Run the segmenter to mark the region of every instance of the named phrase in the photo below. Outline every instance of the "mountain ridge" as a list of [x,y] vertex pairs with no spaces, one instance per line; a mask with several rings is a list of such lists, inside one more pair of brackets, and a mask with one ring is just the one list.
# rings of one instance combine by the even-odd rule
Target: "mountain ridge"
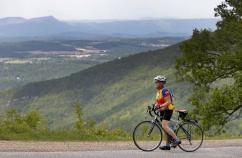
[[27,20],[21,17],[6,17],[8,18],[4,18],[0,19],[0,26],[3,25],[13,24],[17,23],[21,23]]
[[194,28],[198,28],[199,29],[204,28],[208,28],[215,29],[218,19],[155,19],[137,20],[117,21],[95,22],[69,22],[61,21],[52,16],[47,16],[45,17],[41,17],[29,19],[25,19],[20,17],[12,18],[6,18],[0,19],[0,36],[13,37],[17,37],[21,36],[25,37],[32,36],[61,36],[65,32],[67,37],[68,36],[72,37],[74,35],[67,32],[83,32],[88,34],[92,37],[95,33],[97,37],[101,35],[108,36],[114,34],[126,34],[130,36],[140,37],[144,36],[144,37],[148,34],[152,35],[152,33],[157,32],[164,32],[164,34],[155,34],[155,36],[166,36],[173,33],[173,36],[181,36],[191,35]]

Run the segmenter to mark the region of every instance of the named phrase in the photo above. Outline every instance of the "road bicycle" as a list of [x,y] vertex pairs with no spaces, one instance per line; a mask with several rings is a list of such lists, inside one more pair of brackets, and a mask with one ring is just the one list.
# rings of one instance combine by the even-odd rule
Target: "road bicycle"
[[[140,150],[147,151],[152,151],[158,148],[160,145],[162,141],[162,129],[169,137],[169,144],[171,144],[171,147],[175,148],[176,146],[173,145],[174,140],[162,127],[161,123],[158,118],[162,118],[159,116],[159,112],[155,109],[153,104],[153,107],[148,106],[148,108],[147,112],[149,112],[150,116],[154,118],[152,121],[144,121],[138,124],[135,128],[133,132],[133,140],[135,144]],[[197,125],[198,121],[194,120],[186,119],[187,114],[186,110],[174,110],[179,113],[177,120],[170,119],[172,120],[170,121],[175,123],[174,128],[174,132],[181,141],[181,144],[178,144],[179,148],[187,152],[192,152],[198,149],[199,149],[202,144],[203,140],[203,133],[200,127]],[[151,113],[154,112],[155,116]]]

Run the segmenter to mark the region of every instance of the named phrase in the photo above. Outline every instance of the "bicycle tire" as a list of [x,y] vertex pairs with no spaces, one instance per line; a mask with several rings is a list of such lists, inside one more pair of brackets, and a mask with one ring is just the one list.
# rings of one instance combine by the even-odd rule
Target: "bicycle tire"
[[144,121],[140,123],[135,127],[135,128],[133,132],[133,140],[135,144],[140,150],[145,151],[152,151],[156,149],[160,146],[162,139],[162,132],[160,127],[156,124],[155,124],[151,121]]
[[181,144],[178,145],[180,149],[184,150],[182,151],[190,152],[197,151],[195,150],[199,149],[202,144],[203,140],[203,133],[200,127],[196,124],[192,122],[188,122],[183,124],[177,129],[176,136],[181,140]]

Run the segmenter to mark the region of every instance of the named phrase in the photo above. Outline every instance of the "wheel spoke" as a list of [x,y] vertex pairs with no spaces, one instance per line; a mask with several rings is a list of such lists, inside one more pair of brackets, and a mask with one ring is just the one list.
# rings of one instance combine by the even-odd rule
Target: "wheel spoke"
[[158,126],[159,125],[153,124],[153,123],[149,121],[145,121],[137,125],[135,129],[134,130],[133,135],[133,139],[136,146],[140,149],[144,151],[151,151],[156,149],[160,144],[162,139],[162,135],[161,130]]
[[178,138],[180,138],[182,142],[179,146],[182,150],[187,151],[194,151],[198,149],[201,145],[203,141],[203,134],[201,129],[198,125],[189,122],[184,124],[179,127],[176,134],[177,134]]

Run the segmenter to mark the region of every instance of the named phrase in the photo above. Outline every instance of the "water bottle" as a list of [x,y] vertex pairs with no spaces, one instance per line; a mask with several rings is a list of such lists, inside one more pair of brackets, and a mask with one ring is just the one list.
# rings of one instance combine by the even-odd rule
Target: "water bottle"
[[174,132],[174,126],[173,123],[171,128]]

